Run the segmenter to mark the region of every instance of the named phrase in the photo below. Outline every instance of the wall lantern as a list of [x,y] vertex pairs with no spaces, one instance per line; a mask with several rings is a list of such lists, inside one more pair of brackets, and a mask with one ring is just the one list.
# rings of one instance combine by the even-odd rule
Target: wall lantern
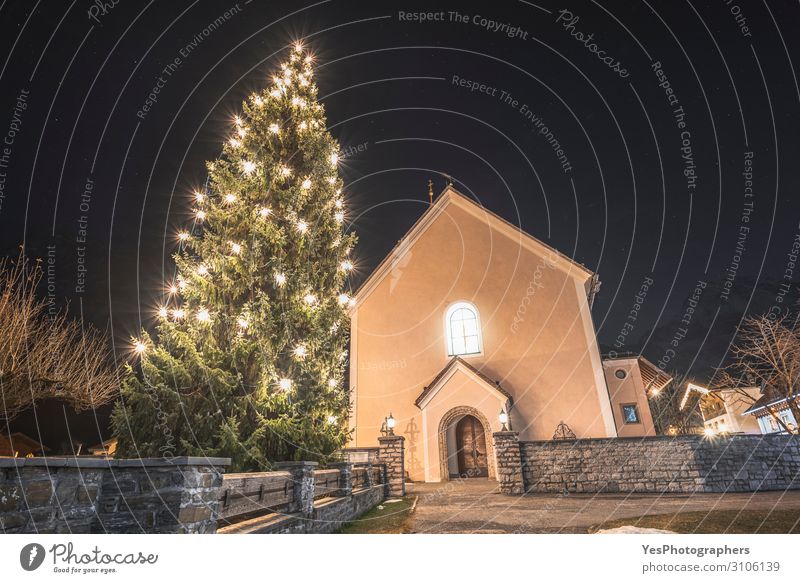
[[391,411],[388,417],[385,418],[382,426],[380,432],[385,436],[394,436],[394,428],[396,424],[396,420],[393,417]]
[[506,425],[510,426],[509,416],[503,407],[500,412],[498,416],[498,420],[499,420],[502,426],[500,431],[510,431],[509,427]]

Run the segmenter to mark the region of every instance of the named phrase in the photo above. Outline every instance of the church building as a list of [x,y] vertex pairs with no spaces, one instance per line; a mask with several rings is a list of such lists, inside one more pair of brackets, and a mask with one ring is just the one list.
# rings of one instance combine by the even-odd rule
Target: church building
[[357,291],[351,310],[350,386],[352,403],[350,448],[373,447],[387,418],[392,415],[395,434],[405,436],[405,463],[409,479],[434,483],[460,476],[493,478],[497,475],[491,435],[507,425],[519,432],[521,440],[548,440],[561,433],[584,438],[655,435],[639,358],[604,363],[598,348],[590,307],[599,282],[595,273],[516,227],[448,186]]

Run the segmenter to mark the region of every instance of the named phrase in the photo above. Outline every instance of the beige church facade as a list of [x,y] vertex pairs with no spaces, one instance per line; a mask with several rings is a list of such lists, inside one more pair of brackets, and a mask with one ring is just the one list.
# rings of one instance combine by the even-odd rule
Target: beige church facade
[[352,447],[373,447],[388,414],[396,420],[395,433],[405,437],[405,464],[410,480],[436,482],[459,476],[496,476],[491,434],[502,429],[499,414],[505,410],[521,440],[549,440],[562,421],[578,437],[609,437],[653,434],[653,425],[641,385],[634,385],[635,373],[616,379],[612,396],[605,376],[621,369],[603,365],[589,308],[598,283],[594,273],[473,202],[450,186],[443,192],[358,290],[351,311],[350,375]]

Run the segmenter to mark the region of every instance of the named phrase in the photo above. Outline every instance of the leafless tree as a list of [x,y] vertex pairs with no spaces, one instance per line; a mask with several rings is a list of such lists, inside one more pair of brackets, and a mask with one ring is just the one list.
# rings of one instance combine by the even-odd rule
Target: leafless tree
[[[800,421],[800,408],[796,400],[800,378],[800,328],[797,324],[797,318],[788,314],[780,316],[766,315],[747,317],[740,326],[735,340],[731,348],[731,360],[728,366],[718,371],[714,382],[715,388],[734,389],[743,402],[754,404],[756,398],[744,389],[748,387],[760,387],[763,393],[775,401],[784,400],[796,420]],[[790,427],[780,416],[774,407],[766,407],[767,411],[783,429],[790,433],[798,433],[798,427]]]
[[0,260],[0,419],[8,420],[43,399],[58,398],[80,411],[99,406],[112,400],[118,392],[120,370],[115,364],[105,335],[72,319],[64,312],[49,313],[47,300],[37,297],[36,288],[42,274],[39,262],[32,264],[22,254],[14,261],[7,259]]

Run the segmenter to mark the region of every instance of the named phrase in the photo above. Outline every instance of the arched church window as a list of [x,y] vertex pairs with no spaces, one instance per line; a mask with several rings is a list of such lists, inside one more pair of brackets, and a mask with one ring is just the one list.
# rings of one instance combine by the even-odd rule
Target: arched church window
[[448,355],[453,356],[460,355],[481,354],[482,348],[480,325],[478,312],[473,304],[466,302],[458,302],[449,307],[446,314],[445,321],[448,350]]

